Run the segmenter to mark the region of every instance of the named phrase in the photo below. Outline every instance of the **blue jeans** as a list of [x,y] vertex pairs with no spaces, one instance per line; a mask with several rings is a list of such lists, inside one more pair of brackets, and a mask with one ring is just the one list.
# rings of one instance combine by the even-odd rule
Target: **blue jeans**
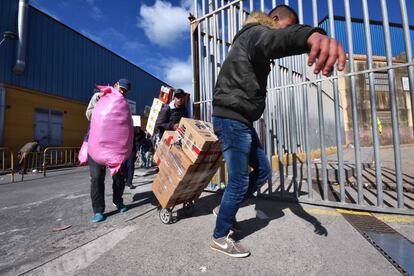
[[[219,213],[216,222],[216,226],[213,234],[214,238],[219,238],[227,235],[230,229],[235,221],[235,217],[240,205],[262,186],[271,176],[272,171],[267,157],[261,145],[255,129],[239,121],[220,117],[213,117],[213,122],[214,130],[219,139],[222,152],[227,165],[228,177],[228,182],[222,198]],[[249,174],[248,170],[249,166],[253,169]]]

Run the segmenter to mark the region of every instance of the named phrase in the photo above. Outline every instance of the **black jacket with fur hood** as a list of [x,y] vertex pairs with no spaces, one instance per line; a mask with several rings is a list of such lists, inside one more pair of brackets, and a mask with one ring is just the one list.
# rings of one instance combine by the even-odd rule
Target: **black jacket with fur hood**
[[224,62],[219,74],[214,92],[213,101],[213,116],[228,118],[240,121],[250,126],[261,117],[265,107],[267,78],[270,71],[270,65],[271,59],[275,59],[287,56],[305,53],[309,51],[307,40],[310,35],[315,32],[325,33],[322,29],[296,24],[283,29],[278,29],[273,20],[264,13],[252,13],[246,21],[243,28],[237,33],[233,41],[232,47],[227,57]]

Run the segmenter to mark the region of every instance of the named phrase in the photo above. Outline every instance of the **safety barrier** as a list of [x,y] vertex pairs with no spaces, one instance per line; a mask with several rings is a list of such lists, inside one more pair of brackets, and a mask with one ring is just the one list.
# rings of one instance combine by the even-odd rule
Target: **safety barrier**
[[47,169],[51,167],[56,168],[62,167],[75,166],[79,164],[78,157],[79,152],[81,147],[48,147],[43,151],[42,168],[43,176],[46,176]]
[[5,147],[0,147],[0,153],[2,170],[2,174],[5,174],[10,173],[11,177],[11,181],[14,182],[14,157],[13,153],[9,148]]
[[[336,32],[345,36],[344,41],[348,59],[346,71],[340,74],[334,71],[331,77],[316,76],[306,64],[306,54],[273,60],[268,81],[266,109],[263,115],[264,127],[256,121],[255,128],[260,135],[270,161],[277,155],[277,171],[263,192],[264,196],[334,207],[414,215],[413,176],[410,169],[401,167],[404,153],[401,149],[400,137],[403,132],[409,139],[413,139],[414,101],[414,66],[407,13],[406,0],[389,1],[388,5],[399,5],[401,13],[401,24],[397,24],[403,38],[405,56],[397,59],[392,53],[393,44],[401,41],[391,40],[390,29],[396,26],[388,21],[387,0],[380,0],[381,22],[373,23],[369,17],[368,0],[361,0],[362,19],[355,22],[351,17],[350,0],[343,0],[345,14],[340,25],[335,23],[333,0],[327,0],[327,9],[317,5],[320,1],[315,0],[304,9],[305,0],[297,0],[297,8],[300,22],[304,22],[304,13],[313,19],[313,26],[324,26],[330,36],[335,38],[335,28],[342,28]],[[211,121],[213,92],[221,67],[232,46],[233,37],[241,28],[249,13],[255,10],[263,11],[270,6],[275,6],[276,0],[256,1],[194,0],[194,17],[190,17],[191,31],[194,96],[194,116],[203,120]],[[388,134],[392,143],[393,157],[387,166],[383,166],[386,150],[381,144],[378,117],[387,114]],[[376,43],[383,43],[384,52],[380,63],[373,55],[373,36],[377,37]],[[363,43],[366,53],[362,61],[354,52],[354,45]],[[384,101],[376,91],[385,91],[388,110],[384,112]],[[411,103],[405,114],[401,116],[401,102]],[[320,23],[317,11],[327,12],[327,17]],[[316,160],[312,156],[312,150],[319,150],[321,156]],[[371,162],[364,160],[366,151],[372,153]],[[334,154],[328,155],[326,150],[332,147],[338,149]],[[401,77],[406,78],[406,88],[402,89]],[[335,173],[334,181],[330,181],[329,170]],[[400,124],[404,120],[405,129],[400,128]],[[341,147],[345,144],[351,145],[345,150]],[[374,29],[370,24],[377,24]],[[352,41],[357,36],[359,41]],[[289,163],[284,156],[289,157]]]

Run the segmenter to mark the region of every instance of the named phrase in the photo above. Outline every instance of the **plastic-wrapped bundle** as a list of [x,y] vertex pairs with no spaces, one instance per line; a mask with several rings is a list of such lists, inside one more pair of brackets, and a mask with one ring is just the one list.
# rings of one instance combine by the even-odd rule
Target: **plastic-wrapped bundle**
[[119,91],[111,87],[97,86],[103,94],[97,103],[92,113],[88,143],[88,153],[96,163],[108,166],[113,177],[119,170],[122,164],[128,157],[132,150],[133,130],[132,118],[128,102]]

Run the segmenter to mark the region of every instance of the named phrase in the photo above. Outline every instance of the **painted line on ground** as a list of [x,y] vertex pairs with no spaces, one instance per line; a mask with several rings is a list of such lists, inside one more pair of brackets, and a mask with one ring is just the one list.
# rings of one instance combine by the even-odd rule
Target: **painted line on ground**
[[393,215],[383,214],[376,214],[368,212],[360,211],[356,211],[341,209],[332,209],[310,208],[304,208],[304,210],[308,213],[316,215],[333,216],[338,216],[342,214],[350,214],[359,215],[374,216],[380,220],[384,222],[409,223],[414,223],[414,216]]

